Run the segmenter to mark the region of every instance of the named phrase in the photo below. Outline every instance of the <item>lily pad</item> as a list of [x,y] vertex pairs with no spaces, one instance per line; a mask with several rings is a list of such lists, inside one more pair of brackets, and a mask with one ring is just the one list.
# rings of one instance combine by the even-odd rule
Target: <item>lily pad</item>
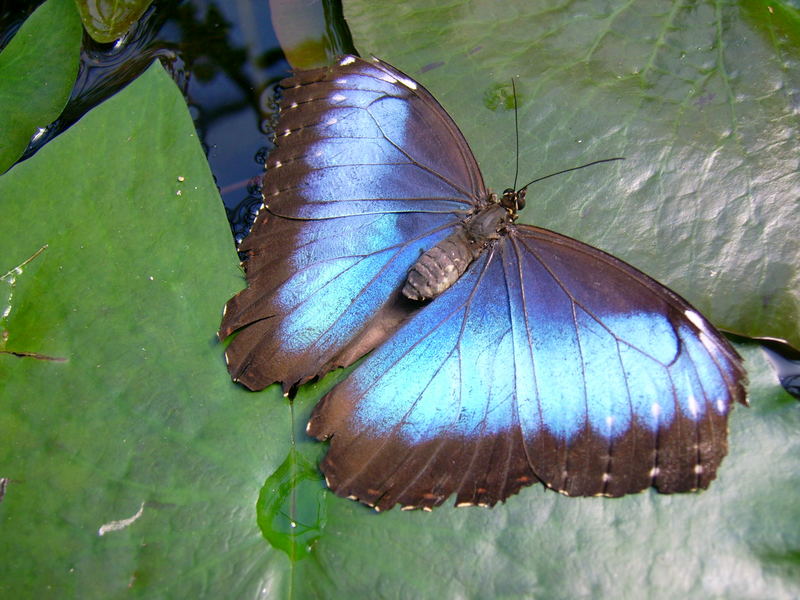
[[385,59],[424,84],[454,117],[476,154],[488,185],[498,191],[513,184],[515,167],[514,116],[507,99],[514,78],[519,102],[520,167],[519,186],[535,177],[602,158],[625,156],[625,162],[594,167],[540,183],[529,189],[528,206],[521,219],[575,237],[619,256],[675,289],[720,326],[750,335],[774,336],[800,343],[800,242],[794,230],[800,218],[800,171],[796,168],[800,124],[800,21],[797,10],[786,3],[667,3],[650,0],[633,3],[584,2],[580,3],[467,1],[382,3],[352,0],[344,6],[358,51]]
[[5,232],[0,238],[0,273],[12,272],[0,288],[5,344],[0,360],[0,476],[6,480],[0,511],[3,542],[0,552],[0,596],[109,598],[136,592],[149,597],[257,597],[266,580],[282,581],[288,560],[264,541],[256,523],[255,506],[261,484],[284,460],[290,432],[290,414],[279,392],[251,395],[230,382],[215,334],[223,304],[241,285],[242,277],[221,202],[181,93],[157,63],[130,86],[95,109],[32,157],[0,177],[0,204]]
[[31,15],[0,54],[0,173],[4,172],[20,158],[38,128],[44,128],[58,117],[68,100],[77,75],[82,31],[80,22],[72,0],[48,0]]

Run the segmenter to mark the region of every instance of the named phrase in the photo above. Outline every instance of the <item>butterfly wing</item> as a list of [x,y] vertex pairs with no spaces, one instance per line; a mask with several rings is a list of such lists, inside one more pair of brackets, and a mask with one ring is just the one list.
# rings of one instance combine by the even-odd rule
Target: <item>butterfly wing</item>
[[512,320],[520,343],[529,349],[517,354],[517,389],[534,389],[536,415],[522,409],[527,455],[536,457],[536,472],[547,485],[571,495],[622,495],[653,486],[666,493],[705,489],[716,475],[716,470],[727,450],[727,417],[733,402],[745,403],[745,375],[739,355],[716,329],[680,296],[619,259],[573,239],[539,228],[519,225],[507,238],[503,260],[511,295]]
[[276,136],[277,149],[269,156],[263,187],[265,202],[252,231],[239,248],[248,255],[245,265],[249,287],[228,301],[219,334],[222,339],[239,330],[225,354],[232,376],[253,390],[280,380],[287,389],[337,366],[349,364],[386,339],[419,305],[408,302],[398,292],[408,271],[421,252],[443,239],[486,193],[477,164],[463,136],[441,106],[425,89],[386,63],[347,56],[334,67],[299,72],[282,83],[284,90]]
[[320,439],[332,438],[328,453],[320,464],[329,487],[339,495],[352,497],[381,510],[398,503],[408,508],[437,506],[455,492],[459,503],[493,504],[537,479],[525,454],[511,369],[515,357],[508,308],[510,298],[495,248],[478,258],[454,286],[427,306],[373,353],[317,404],[308,425],[308,433]]
[[593,247],[539,228],[518,225],[475,262],[454,287],[417,314],[321,401],[309,420],[309,433],[332,444],[321,466],[333,491],[383,509],[402,506],[430,508],[455,493],[457,504],[494,504],[537,480],[568,495],[624,495],[653,486],[664,493],[706,488],[726,451],[727,415],[733,402],[744,400],[744,376],[740,358],[724,338],[683,299],[627,264]]

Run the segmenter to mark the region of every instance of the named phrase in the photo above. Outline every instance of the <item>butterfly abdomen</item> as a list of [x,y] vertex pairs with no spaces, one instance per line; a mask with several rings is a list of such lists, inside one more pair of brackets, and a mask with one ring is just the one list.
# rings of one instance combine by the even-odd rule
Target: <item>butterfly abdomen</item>
[[477,255],[473,253],[470,241],[465,227],[459,226],[456,231],[433,247],[423,253],[410,270],[402,291],[403,295],[412,300],[427,300],[436,297],[452,286],[466,270]]
[[409,299],[422,301],[435,298],[451,287],[461,276],[469,266],[483,251],[489,240],[498,238],[500,230],[510,219],[509,212],[498,204],[490,204],[459,225],[454,232],[435,246],[423,253],[409,271],[402,293]]

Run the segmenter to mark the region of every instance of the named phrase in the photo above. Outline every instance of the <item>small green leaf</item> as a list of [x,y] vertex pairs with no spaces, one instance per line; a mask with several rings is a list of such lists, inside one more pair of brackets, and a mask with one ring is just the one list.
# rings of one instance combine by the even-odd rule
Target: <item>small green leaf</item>
[[37,129],[45,127],[57,118],[68,100],[77,75],[82,28],[72,0],[48,0],[31,15],[0,54],[0,175],[20,158]]
[[316,462],[306,459],[292,444],[286,458],[276,471],[267,478],[260,492],[257,504],[257,519],[263,535],[272,546],[281,550],[293,561],[305,558],[311,553],[314,544],[322,534],[326,521],[326,508],[325,499],[328,492],[320,477]]
[[110,43],[122,37],[147,9],[153,0],[75,0],[84,26],[93,39],[101,43]]

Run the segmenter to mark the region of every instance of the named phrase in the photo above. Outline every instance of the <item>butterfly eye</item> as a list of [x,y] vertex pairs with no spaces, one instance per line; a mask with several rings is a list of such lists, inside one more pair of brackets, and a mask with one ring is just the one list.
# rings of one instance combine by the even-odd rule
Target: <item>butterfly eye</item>
[[523,209],[525,207],[526,197],[526,192],[527,192],[526,188],[522,188],[519,192],[516,193],[516,209],[519,210]]

